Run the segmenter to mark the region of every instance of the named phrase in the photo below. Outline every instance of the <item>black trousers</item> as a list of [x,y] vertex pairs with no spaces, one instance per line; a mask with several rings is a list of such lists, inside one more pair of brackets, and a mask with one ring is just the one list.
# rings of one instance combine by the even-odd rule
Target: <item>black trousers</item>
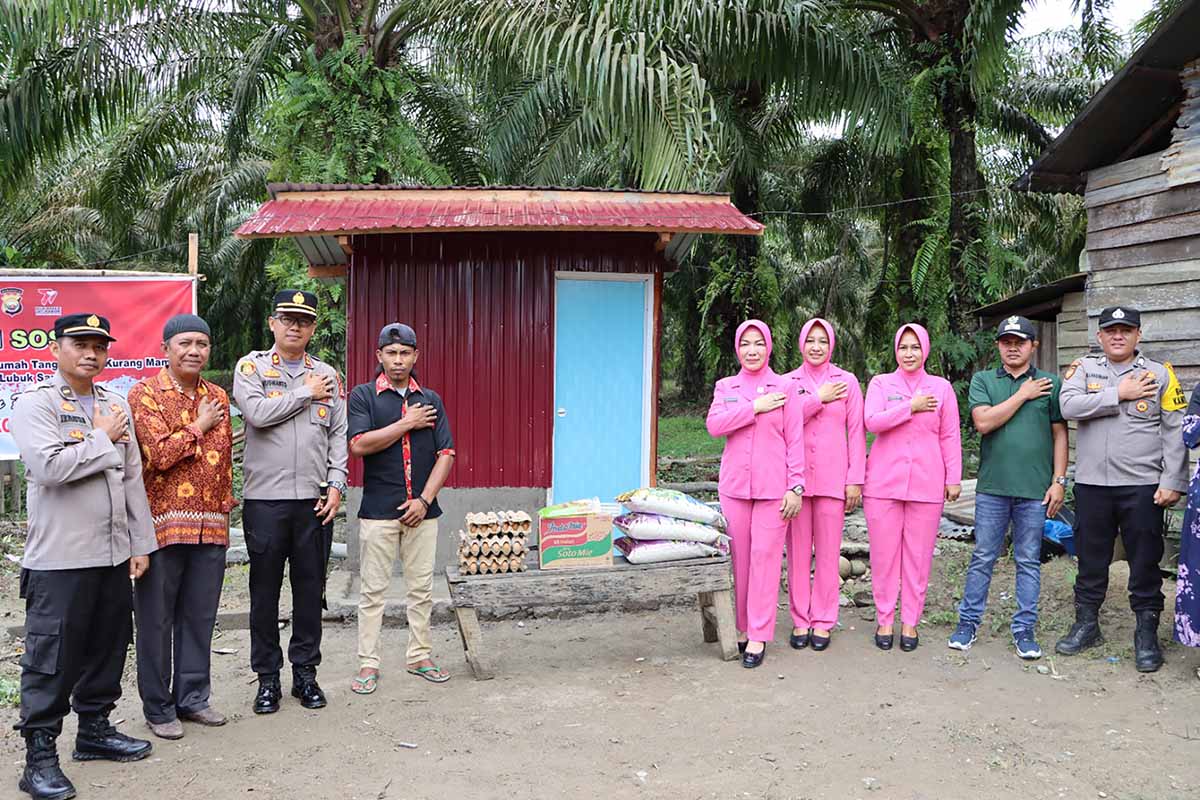
[[62,720],[71,708],[82,716],[110,713],[121,695],[121,679],[132,632],[132,605],[128,562],[116,566],[65,570],[22,570],[19,590],[26,603],[25,652],[21,659],[21,710],[16,728],[26,735],[37,730],[49,731],[55,738],[62,732]]
[[285,565],[289,572],[293,605],[288,659],[293,666],[317,666],[321,660],[322,612],[321,597],[324,574],[324,555],[321,525],[314,511],[317,499],[307,500],[246,500],[243,509],[244,532],[250,561],[250,591],[251,667],[258,674],[277,674],[283,665],[278,626],[279,600]]
[[159,724],[172,721],[181,713],[195,713],[208,707],[211,691],[211,643],[224,579],[226,546],[206,544],[177,544],[167,546],[150,555],[150,569],[137,582],[134,594],[137,626],[137,653],[138,685],[146,720]]
[[1105,599],[1115,540],[1118,532],[1122,539],[1130,569],[1128,587],[1131,608],[1135,611],[1163,611],[1164,601],[1159,563],[1164,553],[1164,512],[1153,501],[1157,485],[1107,486],[1075,484],[1076,520],[1074,536],[1078,559],[1078,575],[1075,585],[1075,599],[1079,604],[1099,608]]

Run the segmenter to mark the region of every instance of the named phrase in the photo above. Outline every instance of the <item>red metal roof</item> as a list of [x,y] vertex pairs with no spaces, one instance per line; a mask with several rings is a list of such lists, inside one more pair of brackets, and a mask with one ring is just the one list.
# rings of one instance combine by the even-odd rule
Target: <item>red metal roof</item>
[[442,231],[449,229],[484,231],[543,230],[635,231],[760,235],[765,227],[739,212],[725,195],[645,193],[638,192],[559,189],[488,188],[455,189],[372,187],[333,187],[281,185],[272,188],[273,197],[235,231],[238,238],[337,235],[398,232],[412,233]]

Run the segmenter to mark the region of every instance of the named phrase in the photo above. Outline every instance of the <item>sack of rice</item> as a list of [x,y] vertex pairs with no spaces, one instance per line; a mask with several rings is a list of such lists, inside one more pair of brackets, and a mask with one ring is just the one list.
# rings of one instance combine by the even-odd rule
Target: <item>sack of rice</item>
[[632,564],[645,564],[714,556],[728,554],[728,548],[724,541],[720,540],[714,545],[691,541],[644,541],[628,538],[620,538],[613,543],[623,553],[627,561]]
[[716,528],[689,520],[679,519],[658,514],[632,513],[617,517],[613,524],[628,537],[639,540],[662,540],[693,541],[710,544],[724,538],[724,534]]
[[657,514],[684,520],[688,520],[711,526],[723,531],[727,526],[726,520],[718,510],[682,492],[664,489],[647,487],[633,490],[620,495],[615,499],[630,511],[636,513]]

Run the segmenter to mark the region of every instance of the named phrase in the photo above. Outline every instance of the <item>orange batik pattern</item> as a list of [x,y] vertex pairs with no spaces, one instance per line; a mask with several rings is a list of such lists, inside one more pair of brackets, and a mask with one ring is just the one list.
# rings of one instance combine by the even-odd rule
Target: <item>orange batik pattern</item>
[[228,516],[235,503],[232,493],[232,431],[228,414],[218,425],[204,434],[195,423],[201,401],[211,398],[222,404],[228,413],[229,401],[224,389],[201,379],[194,397],[187,397],[165,368],[157,376],[140,381],[129,393],[128,400],[142,457],[144,482],[160,547],[176,544],[207,544],[228,545]]

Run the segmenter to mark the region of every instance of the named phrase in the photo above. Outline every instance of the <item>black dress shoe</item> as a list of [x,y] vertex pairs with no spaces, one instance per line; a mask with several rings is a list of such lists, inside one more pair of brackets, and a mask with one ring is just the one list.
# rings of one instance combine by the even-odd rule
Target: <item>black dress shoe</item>
[[831,642],[831,635],[822,637],[814,633],[811,637],[811,644],[813,651],[820,652],[827,650]]
[[316,670],[312,667],[300,667],[293,670],[294,683],[291,692],[292,696],[300,700],[302,706],[307,709],[318,709],[327,706],[326,697],[316,681]]
[[77,761],[106,760],[121,762],[129,762],[143,759],[150,755],[153,746],[150,741],[133,738],[117,731],[109,722],[107,715],[80,715],[78,732],[72,758]]
[[918,648],[919,642],[919,635],[917,636],[909,637],[901,634],[900,639],[900,649],[905,652],[911,652]]
[[746,650],[747,644],[748,646],[748,641],[739,641],[737,644],[738,651],[740,654],[744,654]]
[[75,788],[70,781],[61,770],[56,748],[55,737],[45,730],[34,730],[26,736],[26,761],[25,768],[19,782],[19,789],[29,794],[36,800],[67,800],[76,796]]
[[278,712],[282,694],[278,675],[260,675],[258,691],[253,704],[253,711],[257,714],[268,714]]
[[806,632],[802,634],[791,634],[789,640],[789,645],[793,648],[798,650],[806,648],[810,642],[810,634]]
[[764,644],[764,649],[758,653],[744,652],[742,659],[742,664],[744,668],[750,669],[760,667],[764,660],[766,649]]
[[889,634],[885,635],[881,634],[877,631],[874,636],[874,642],[877,648],[886,651],[893,649],[894,638],[894,634]]

